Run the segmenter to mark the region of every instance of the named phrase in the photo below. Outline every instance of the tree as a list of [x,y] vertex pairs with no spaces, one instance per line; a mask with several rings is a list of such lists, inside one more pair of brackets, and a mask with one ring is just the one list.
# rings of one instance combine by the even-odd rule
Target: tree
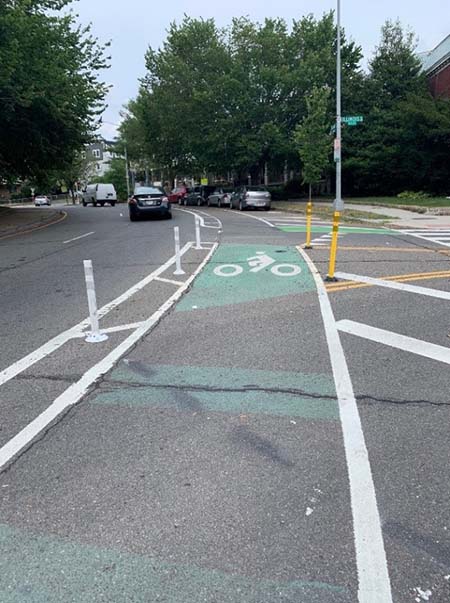
[[109,168],[102,177],[96,177],[95,182],[111,183],[113,184],[117,193],[118,199],[123,201],[127,200],[127,192],[125,160],[122,158],[115,158],[111,160]]
[[30,178],[38,184],[47,180],[49,170],[65,170],[75,156],[89,140],[98,122],[107,89],[98,79],[98,72],[106,67],[105,46],[100,46],[90,33],[89,29],[77,26],[73,14],[62,15],[60,11],[69,4],[71,0],[3,0],[0,10],[0,96],[2,100],[0,107],[0,176]]
[[301,124],[298,125],[295,131],[294,138],[302,164],[302,168],[303,182],[309,185],[309,198],[311,201],[311,187],[320,180],[329,162],[331,144],[330,127],[327,110],[330,94],[330,89],[326,87],[319,88],[315,86],[312,91],[306,98],[307,113]]

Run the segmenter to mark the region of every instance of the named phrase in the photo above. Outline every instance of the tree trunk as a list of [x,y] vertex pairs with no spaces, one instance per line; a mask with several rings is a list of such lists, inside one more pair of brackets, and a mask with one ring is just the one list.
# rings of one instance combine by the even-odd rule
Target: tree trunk
[[264,165],[264,185],[267,186],[268,186],[269,182],[268,165],[268,162],[266,161]]
[[287,159],[284,163],[284,172],[283,176],[284,184],[286,185],[288,181],[288,164]]

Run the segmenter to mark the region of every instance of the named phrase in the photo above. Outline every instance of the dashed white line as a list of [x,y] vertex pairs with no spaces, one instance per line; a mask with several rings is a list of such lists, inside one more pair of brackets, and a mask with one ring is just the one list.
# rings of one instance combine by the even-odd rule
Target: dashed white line
[[63,244],[67,244],[84,238],[91,235],[95,234],[95,231],[93,231],[73,238],[63,242]]
[[188,288],[197,275],[209,260],[218,245],[215,245],[194,272],[178,290],[150,317],[141,323],[139,327],[103,359],[84,374],[82,378],[68,388],[42,413],[0,449],[0,471],[4,468],[9,462],[21,452],[38,436],[57,419],[60,415],[82,399],[90,387],[109,371],[120,358],[126,353],[159,322],[164,315],[178,300]]
[[358,603],[392,603],[391,589],[380,519],[370,464],[363,431],[349,372],[332,308],[321,276],[308,254],[298,247],[300,253],[307,263],[316,283],[329,351],[339,407],[349,479],[353,520],[357,570],[358,570]]
[[450,348],[434,344],[407,336],[349,320],[341,320],[337,322],[337,326],[340,331],[350,334],[408,352],[445,363],[450,365]]

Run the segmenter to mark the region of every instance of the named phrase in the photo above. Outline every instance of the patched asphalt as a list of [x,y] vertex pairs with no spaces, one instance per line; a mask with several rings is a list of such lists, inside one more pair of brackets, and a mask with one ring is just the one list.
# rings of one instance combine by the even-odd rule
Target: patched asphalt
[[[314,284],[294,246],[304,241],[303,233],[279,231],[238,212],[210,210],[224,222],[221,247],[180,304],[71,412],[0,476],[0,599],[5,602],[34,601],[139,601],[260,603],[285,602],[356,602],[357,579],[347,472],[328,351]],[[450,598],[450,531],[448,471],[449,366],[346,334],[341,335],[359,406],[373,473],[395,603],[414,602],[423,593],[436,603],[447,603]],[[353,320],[448,347],[447,302],[403,292],[371,287],[328,292],[337,319]],[[419,244],[408,236],[354,233],[342,237],[337,270],[378,277],[449,269],[449,258],[438,245]],[[260,251],[291,264],[296,256],[302,273],[291,277],[275,276],[268,268],[258,275],[248,274],[248,260]],[[309,254],[325,276],[328,249],[314,249]],[[217,276],[213,270],[227,263],[244,268],[236,277]],[[418,281],[420,286],[449,290],[449,278]],[[409,251],[383,251],[389,244]],[[61,379],[70,378],[70,368],[61,371]]]

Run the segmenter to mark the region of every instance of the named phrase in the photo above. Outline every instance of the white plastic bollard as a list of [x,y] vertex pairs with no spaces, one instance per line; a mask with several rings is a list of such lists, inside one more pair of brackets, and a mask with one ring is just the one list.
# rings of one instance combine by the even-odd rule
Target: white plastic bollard
[[85,341],[91,343],[97,343],[102,342],[108,339],[108,335],[100,332],[99,325],[97,305],[93,269],[92,260],[84,260],[84,268],[90,319],[91,327],[91,331],[86,334]]
[[196,240],[196,244],[194,248],[196,250],[202,250],[201,242],[200,225],[200,219],[196,214],[195,219],[195,226]]
[[176,269],[173,274],[176,275],[182,275],[186,272],[182,269],[181,264],[180,241],[179,228],[177,225],[175,228],[174,226],[175,247],[176,265]]

